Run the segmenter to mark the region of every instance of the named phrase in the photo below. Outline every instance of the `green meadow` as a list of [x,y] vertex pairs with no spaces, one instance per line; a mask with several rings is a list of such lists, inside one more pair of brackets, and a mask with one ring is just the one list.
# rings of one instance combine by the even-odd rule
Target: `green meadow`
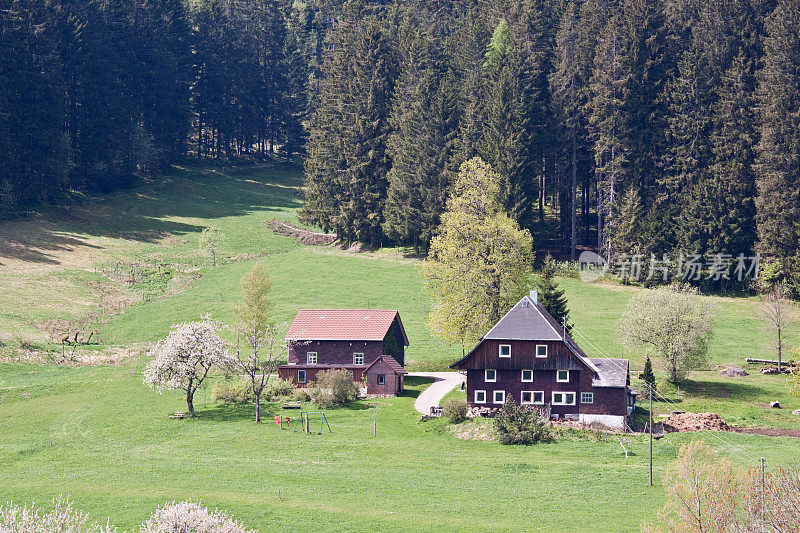
[[[264,425],[252,423],[252,405],[218,405],[202,390],[195,402],[198,418],[172,421],[167,415],[185,407],[180,393],[156,394],[141,382],[147,345],[165,335],[173,324],[207,315],[227,323],[239,294],[239,278],[258,261],[272,273],[275,320],[288,322],[301,307],[398,308],[411,342],[406,356],[412,370],[443,369],[460,355],[462,347],[442,345],[426,328],[430,303],[410,250],[395,248],[355,253],[328,246],[309,246],[272,233],[268,224],[273,217],[297,224],[302,176],[296,165],[276,164],[186,167],[129,191],[47,210],[28,218],[0,222],[0,355],[13,362],[0,363],[0,500],[45,502],[63,492],[98,520],[130,530],[163,502],[191,498],[228,511],[250,527],[265,531],[326,530],[331,531],[530,530],[553,531],[637,530],[664,502],[659,476],[682,442],[701,437],[738,465],[756,466],[755,459],[765,456],[768,465],[788,464],[800,453],[800,439],[732,433],[671,434],[655,443],[656,487],[647,487],[647,439],[626,435],[627,459],[618,437],[566,433],[554,443],[523,448],[454,438],[443,420],[420,422],[412,400],[430,382],[410,377],[406,395],[380,400],[374,412],[368,402],[326,412],[333,432],[307,435],[275,427],[271,414],[297,415],[270,403]],[[798,429],[800,399],[787,395],[784,378],[753,373],[745,378],[722,378],[716,370],[732,363],[746,368],[745,357],[770,357],[769,333],[755,311],[756,299],[712,297],[717,308],[707,370],[692,372],[681,388],[665,392],[673,404],[655,403],[656,414],[673,409],[716,412],[733,425]],[[634,369],[641,369],[644,355],[624,350],[615,325],[630,296],[640,289],[603,282],[588,284],[564,277],[572,318],[581,332],[575,338],[590,355],[628,356]],[[111,365],[85,366],[42,363],[63,352],[51,331],[87,321],[100,342],[80,350],[132,354]],[[206,226],[218,227],[226,237],[223,262],[215,267],[198,250],[198,234]],[[136,263],[166,269],[132,284],[120,273]],[[377,421],[377,437],[372,436],[373,415]],[[770,409],[773,399],[785,408]]]

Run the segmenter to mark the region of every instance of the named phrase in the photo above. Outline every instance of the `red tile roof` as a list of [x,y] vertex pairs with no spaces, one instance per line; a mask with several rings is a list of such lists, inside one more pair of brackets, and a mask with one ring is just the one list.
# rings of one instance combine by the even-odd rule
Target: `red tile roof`
[[396,310],[315,310],[301,309],[297,314],[286,335],[287,340],[342,340],[383,341],[396,316],[404,337],[405,345],[409,345],[403,327]]

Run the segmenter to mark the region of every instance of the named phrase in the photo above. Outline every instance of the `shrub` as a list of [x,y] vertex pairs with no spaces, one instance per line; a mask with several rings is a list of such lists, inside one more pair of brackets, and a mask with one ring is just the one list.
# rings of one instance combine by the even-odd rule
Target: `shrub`
[[524,407],[516,405],[509,394],[500,412],[494,418],[495,427],[501,444],[523,444],[528,445],[548,441],[552,439],[550,427],[546,421],[542,419],[538,413]]
[[0,533],[49,533],[53,532],[66,533],[113,533],[116,529],[109,526],[105,528],[96,523],[91,523],[87,514],[82,511],[74,509],[73,504],[69,499],[62,496],[53,499],[53,508],[46,512],[40,508],[16,505],[12,502],[0,508]]
[[317,375],[316,385],[309,389],[310,398],[320,407],[341,406],[357,398],[359,392],[359,388],[354,381],[352,372],[342,369],[334,369],[321,372]]
[[281,397],[286,397],[292,395],[295,389],[295,388],[291,381],[284,380],[280,378],[274,378],[269,380],[265,390],[264,394],[267,399]]
[[305,388],[296,388],[291,395],[292,400],[303,402],[307,402],[311,400],[310,394],[309,393],[309,389]]
[[254,399],[253,391],[248,380],[243,378],[236,378],[232,379],[216,379],[211,388],[211,396],[212,400],[227,403],[235,403],[252,402]]
[[443,413],[446,418],[452,422],[457,423],[466,419],[468,408],[467,402],[462,399],[454,398],[447,401],[443,407]]
[[203,508],[197,503],[189,501],[168,503],[156,510],[150,518],[140,526],[140,533],[171,533],[175,532],[188,533],[249,533],[243,525],[222,511],[209,512],[207,508]]

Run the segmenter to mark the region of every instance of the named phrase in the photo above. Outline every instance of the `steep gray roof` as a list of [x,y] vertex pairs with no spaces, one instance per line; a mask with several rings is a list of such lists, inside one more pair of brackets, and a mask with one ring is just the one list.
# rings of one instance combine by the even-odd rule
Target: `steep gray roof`
[[[588,368],[597,373],[597,368],[584,352],[568,334],[564,335],[563,328],[537,299],[529,295],[524,297],[503,316],[488,333],[481,338],[481,342],[486,339],[493,340],[551,341],[563,341],[576,357],[584,363]],[[453,366],[457,365],[470,357],[477,346],[463,358]]]
[[593,387],[626,387],[628,376],[628,359],[594,358],[590,358],[590,360],[598,369],[592,383]]
[[483,338],[493,340],[557,341],[562,340],[562,330],[554,319],[541,304],[529,296],[526,296],[502,317],[495,325]]

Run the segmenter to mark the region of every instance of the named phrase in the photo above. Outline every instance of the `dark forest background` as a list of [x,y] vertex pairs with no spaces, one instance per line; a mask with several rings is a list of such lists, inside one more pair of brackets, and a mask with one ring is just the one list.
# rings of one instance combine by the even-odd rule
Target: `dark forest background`
[[[534,244],[573,259],[581,249],[599,249],[604,255],[684,253],[746,255],[761,252],[779,276],[796,276],[800,262],[800,10],[796,0],[448,0],[375,2],[311,0],[0,0],[0,210],[56,201],[68,190],[113,191],[186,158],[217,159],[304,156],[307,178],[306,202],[300,216],[307,222],[337,233],[344,242],[409,245],[424,254],[438,225],[453,178],[462,162],[479,155],[500,174],[506,210],[535,236]],[[555,219],[554,241],[536,240]]]

